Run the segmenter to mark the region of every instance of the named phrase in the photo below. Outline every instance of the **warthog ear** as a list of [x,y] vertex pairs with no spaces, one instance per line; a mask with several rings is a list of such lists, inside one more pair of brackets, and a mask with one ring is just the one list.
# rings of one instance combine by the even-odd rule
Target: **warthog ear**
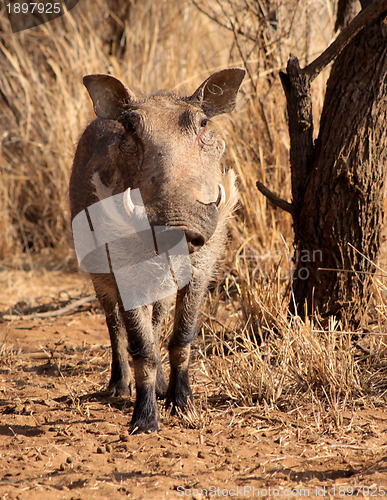
[[237,95],[238,91],[246,72],[243,68],[231,68],[219,71],[213,74],[201,84],[195,92],[187,100],[192,103],[201,107],[207,116],[211,117],[219,114],[231,112],[235,107]]
[[128,108],[136,100],[136,96],[118,79],[108,74],[92,74],[84,77],[83,82],[87,89],[93,102],[95,114],[100,118],[118,120],[124,110]]

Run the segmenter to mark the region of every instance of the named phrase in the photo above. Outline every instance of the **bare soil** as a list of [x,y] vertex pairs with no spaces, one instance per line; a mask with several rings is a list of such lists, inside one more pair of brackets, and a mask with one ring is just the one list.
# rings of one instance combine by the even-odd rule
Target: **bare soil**
[[[275,498],[344,498],[348,496],[380,498],[387,495],[387,426],[385,409],[365,405],[342,415],[342,425],[338,427],[335,415],[324,414],[314,406],[297,408],[289,411],[261,407],[237,407],[225,398],[212,379],[206,361],[195,352],[191,372],[198,417],[183,420],[167,415],[160,401],[161,424],[159,434],[129,435],[128,428],[133,408],[133,398],[110,398],[103,392],[109,379],[110,347],[103,315],[86,312],[55,318],[10,321],[0,324],[0,411],[2,415],[0,427],[0,498],[36,499],[45,498],[77,499],[130,497],[140,499],[226,497],[254,498],[258,497]],[[12,281],[2,273],[1,310],[33,293],[38,284],[42,296],[70,286],[83,287],[81,278],[53,273],[36,278],[13,274]],[[164,349],[165,371],[169,370]]]

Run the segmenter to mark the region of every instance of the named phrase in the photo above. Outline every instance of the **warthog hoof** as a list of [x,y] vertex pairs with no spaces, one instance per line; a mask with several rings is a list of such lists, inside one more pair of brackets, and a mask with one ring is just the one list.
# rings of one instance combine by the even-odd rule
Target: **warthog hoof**
[[151,387],[137,387],[136,401],[131,422],[131,434],[135,434],[145,432],[156,432],[159,430],[158,421],[159,420],[157,408],[156,395],[154,389]]
[[193,397],[189,382],[188,370],[186,371],[176,372],[170,379],[166,397],[166,408],[171,410],[171,414],[175,415],[179,413],[179,411],[186,413],[193,408]]

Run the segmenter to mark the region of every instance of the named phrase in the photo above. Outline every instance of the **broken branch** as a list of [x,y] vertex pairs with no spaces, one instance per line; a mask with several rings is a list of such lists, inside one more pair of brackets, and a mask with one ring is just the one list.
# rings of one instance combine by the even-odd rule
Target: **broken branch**
[[293,216],[294,214],[294,209],[293,204],[290,203],[283,199],[278,196],[265,186],[262,182],[258,180],[256,183],[256,185],[259,191],[272,203],[277,207],[289,213]]

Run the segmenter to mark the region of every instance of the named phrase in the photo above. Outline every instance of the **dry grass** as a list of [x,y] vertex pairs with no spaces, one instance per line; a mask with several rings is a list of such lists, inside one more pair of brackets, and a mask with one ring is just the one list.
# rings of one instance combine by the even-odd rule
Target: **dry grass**
[[[355,343],[352,334],[337,334],[333,317],[330,332],[320,333],[318,325],[306,324],[288,314],[290,250],[292,239],[291,217],[273,208],[257,191],[255,183],[258,178],[286,200],[290,197],[289,147],[284,99],[278,76],[279,69],[284,67],[290,50],[298,55],[302,63],[309,61],[326,47],[333,35],[334,5],[328,0],[272,3],[278,14],[276,27],[262,28],[252,10],[241,10],[238,2],[180,1],[172,2],[133,1],[123,6],[113,1],[108,2],[85,0],[63,17],[43,26],[13,35],[4,11],[0,12],[0,100],[1,104],[0,201],[0,255],[6,267],[34,269],[74,269],[68,215],[67,185],[76,141],[92,114],[91,104],[82,85],[82,75],[94,72],[109,72],[146,92],[178,86],[191,91],[211,72],[227,66],[245,64],[250,74],[243,85],[237,111],[231,116],[217,119],[227,141],[225,164],[234,167],[239,177],[240,206],[231,224],[231,240],[222,270],[222,282],[209,295],[204,310],[203,367],[230,400],[242,405],[267,405],[286,410],[306,403],[334,411],[339,423],[340,410],[357,404],[366,405],[386,403],[386,336],[374,335],[359,337]],[[385,287],[381,279],[375,285],[375,301],[370,306],[369,331],[386,332]],[[312,86],[316,129],[324,96],[325,72]],[[2,347],[0,353],[4,360],[11,354]],[[246,34],[235,39],[234,34],[240,31]]]
[[210,314],[206,312],[200,347],[203,369],[219,388],[219,392],[238,405],[276,408],[282,411],[290,411],[313,404],[321,415],[332,414],[338,427],[342,421],[342,410],[357,407],[371,408],[385,405],[387,390],[387,348],[385,323],[370,323],[369,334],[356,336],[354,331],[345,333],[338,331],[338,326],[332,317],[328,331],[322,331],[320,326],[303,322],[300,318],[289,315],[284,290],[275,278],[247,283],[238,276],[225,276],[222,293],[229,297],[228,314],[223,315],[228,319],[222,324],[211,311],[218,310],[219,302],[211,304],[209,299]]

